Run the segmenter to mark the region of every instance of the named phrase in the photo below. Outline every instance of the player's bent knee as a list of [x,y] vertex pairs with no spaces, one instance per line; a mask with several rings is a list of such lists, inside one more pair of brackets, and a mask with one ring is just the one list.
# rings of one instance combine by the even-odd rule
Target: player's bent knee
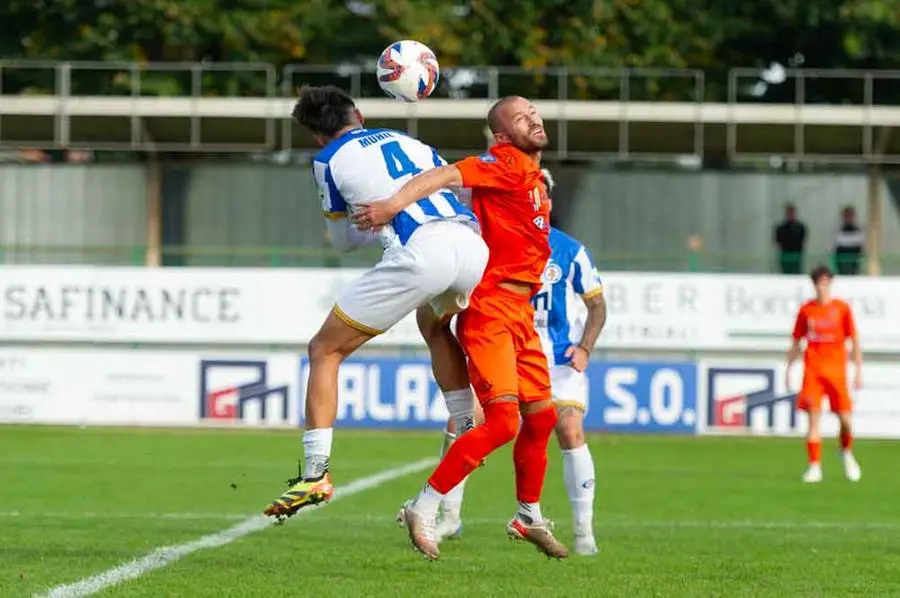
[[330,354],[334,353],[327,338],[323,338],[320,334],[316,334],[310,341],[307,348],[308,357],[311,362],[320,361],[326,359]]
[[579,448],[585,444],[584,434],[579,430],[567,429],[563,430],[557,429],[557,438],[561,449],[566,450],[571,450]]
[[523,432],[532,435],[549,438],[557,424],[559,419],[556,408],[551,404],[544,409],[539,411],[533,411],[522,414],[522,424]]
[[342,319],[333,310],[327,317],[322,326],[310,341],[307,351],[311,364],[335,360],[339,363],[361,346],[374,337],[374,333],[355,328]]
[[561,448],[565,450],[569,450],[577,448],[585,444],[583,425],[583,418],[580,412],[578,412],[571,408],[565,408],[559,412],[559,418],[556,428],[557,437]]
[[307,351],[310,362],[322,362],[333,359],[341,361],[343,357],[340,341],[324,331],[320,331],[310,340]]
[[483,425],[488,431],[495,448],[511,442],[516,437],[519,427],[519,415],[517,407],[515,403],[507,401],[494,401],[484,406],[485,421]]

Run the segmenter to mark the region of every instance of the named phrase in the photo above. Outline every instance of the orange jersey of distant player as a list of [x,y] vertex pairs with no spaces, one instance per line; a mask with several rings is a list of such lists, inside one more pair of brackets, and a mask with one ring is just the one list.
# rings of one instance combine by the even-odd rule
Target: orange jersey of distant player
[[550,202],[539,164],[526,154],[510,144],[496,144],[483,155],[468,157],[456,163],[463,180],[463,186],[472,189],[473,210],[480,224],[482,235],[490,251],[489,261],[479,287],[490,288],[502,281],[512,281],[530,285],[534,293],[540,289],[543,270],[550,256],[549,235]]
[[845,376],[847,364],[846,339],[856,337],[856,329],[850,305],[840,299],[833,299],[823,304],[815,300],[809,301],[801,306],[798,312],[793,332],[793,338],[798,341],[802,339],[806,339],[806,347],[804,355],[804,369],[817,375],[834,376],[840,378]]

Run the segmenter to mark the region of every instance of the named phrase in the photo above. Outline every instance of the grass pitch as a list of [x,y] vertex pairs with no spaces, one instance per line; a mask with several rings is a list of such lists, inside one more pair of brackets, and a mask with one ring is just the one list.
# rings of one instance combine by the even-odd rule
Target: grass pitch
[[[508,541],[503,527],[515,510],[510,450],[499,451],[474,475],[467,488],[462,540],[442,544],[442,561],[430,564],[411,551],[404,532],[393,523],[398,506],[419,489],[431,468],[358,492],[278,527],[269,527],[217,547],[207,548],[99,592],[97,596],[168,596],[453,597],[702,596],[745,597],[900,596],[900,443],[859,441],[856,451],[865,475],[858,485],[845,481],[832,443],[826,443],[824,483],[806,487],[799,480],[806,461],[801,441],[784,439],[591,436],[590,443],[597,465],[597,530],[601,553],[594,557],[550,562],[529,546]],[[161,548],[185,544],[231,527],[258,513],[284,486],[300,452],[299,433],[214,430],[85,429],[42,427],[0,427],[0,596],[33,596],[98,574]],[[442,439],[439,434],[337,431],[332,462],[337,486],[436,455]],[[570,512],[561,477],[561,458],[553,443],[543,513],[556,520],[558,537],[571,544]]]

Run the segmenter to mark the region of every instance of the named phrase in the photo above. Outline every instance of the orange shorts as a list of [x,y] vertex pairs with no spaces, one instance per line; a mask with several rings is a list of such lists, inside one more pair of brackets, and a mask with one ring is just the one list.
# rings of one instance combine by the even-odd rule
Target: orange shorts
[[468,358],[468,370],[471,383],[481,405],[501,396],[515,396],[522,403],[551,399],[549,368],[540,340],[534,328],[534,309],[527,297],[496,286],[487,292],[472,296],[470,306],[457,317],[457,336]]
[[797,408],[806,411],[820,411],[823,395],[828,397],[831,411],[835,413],[852,411],[852,400],[849,393],[845,375],[825,374],[813,372],[805,372],[802,387],[797,400]]

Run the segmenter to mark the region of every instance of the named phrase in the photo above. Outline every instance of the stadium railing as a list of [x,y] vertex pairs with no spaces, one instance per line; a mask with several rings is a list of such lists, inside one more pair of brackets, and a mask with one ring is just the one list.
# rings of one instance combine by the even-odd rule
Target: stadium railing
[[[160,251],[163,265],[180,265],[202,267],[365,267],[377,260],[380,252],[363,250],[345,256],[324,248],[282,247],[264,247],[163,246]],[[768,273],[779,273],[777,258],[773,256],[767,269],[762,270],[757,266],[761,262],[759,254],[714,252],[652,253],[617,253],[594,252],[596,261],[604,271],[636,271]],[[146,266],[147,246],[132,246],[0,245],[0,264],[44,264]],[[830,254],[815,253],[804,256],[801,273],[806,273],[814,264],[826,263],[838,272],[857,263],[860,273],[866,272],[866,255],[856,260]],[[881,255],[883,274],[900,274],[900,255]]]
[[383,98],[368,65],[288,65],[280,70],[269,64],[6,61],[0,62],[0,145],[98,149],[238,152],[312,149],[307,136],[297,133],[289,120],[291,98],[300,83],[336,83],[360,98],[367,117],[438,139],[446,154],[484,145],[483,118],[487,101],[514,92],[537,100],[555,135],[547,157],[566,158],[604,157],[622,160],[681,160],[719,158],[758,164],[768,164],[773,155],[789,160],[823,163],[900,163],[900,138],[891,139],[887,128],[900,125],[900,108],[895,107],[900,94],[900,71],[868,71],[829,69],[732,69],[726,81],[712,80],[698,70],[475,67],[445,68],[437,91],[429,101],[410,105]]

